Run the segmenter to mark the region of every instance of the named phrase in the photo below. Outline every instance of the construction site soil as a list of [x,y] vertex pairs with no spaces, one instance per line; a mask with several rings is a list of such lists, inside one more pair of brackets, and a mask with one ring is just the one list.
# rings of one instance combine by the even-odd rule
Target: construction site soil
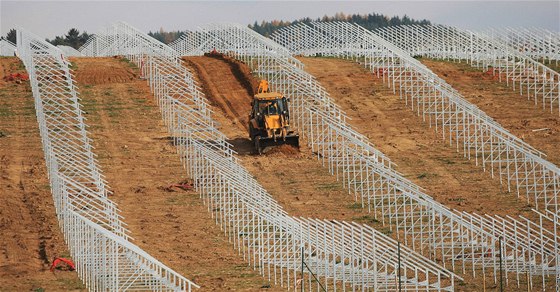
[[[145,80],[140,80],[137,67],[122,58],[71,58],[90,132],[101,167],[113,191],[111,198],[117,203],[137,245],[176,271],[202,285],[203,290],[284,290],[265,279],[249,266],[228,241],[195,191],[172,187],[188,179],[162,122],[158,109]],[[395,168],[423,188],[438,201],[456,209],[494,214],[529,214],[530,206],[506,192],[497,179],[493,179],[472,161],[466,160],[417,117],[382,83],[359,65],[349,61],[326,58],[302,58],[307,70],[316,77],[351,119],[350,124],[369,137],[376,146],[399,165]],[[1,201],[13,208],[0,209],[0,230],[9,238],[2,238],[3,257],[0,263],[0,292],[15,287],[26,289],[45,286],[47,291],[82,289],[74,272],[58,271],[54,274],[50,273],[40,247],[46,244],[47,260],[56,255],[67,255],[56,221],[42,154],[29,84],[1,84],[0,128],[7,136],[0,135],[0,163]],[[388,227],[384,227],[357,204],[344,188],[318,161],[308,147],[302,146],[299,150],[286,146],[273,149],[262,155],[255,155],[246,130],[251,101],[256,82],[245,65],[236,61],[215,57],[184,57],[185,65],[193,71],[215,112],[215,118],[237,152],[241,162],[249,171],[290,214],[297,216],[354,221],[371,225],[389,235],[396,236]],[[479,280],[474,283],[466,276],[467,283],[459,287],[457,291],[480,291]],[[30,269],[27,264],[23,268],[22,261],[32,263],[36,268],[28,273],[26,285],[13,277]],[[13,65],[22,70],[18,62],[12,59],[1,59],[2,69]],[[499,86],[493,83],[488,88]],[[23,179],[25,187],[20,186]]]
[[76,273],[65,269],[52,272],[48,269],[54,257],[68,257],[68,252],[55,215],[54,204],[50,190],[37,122],[35,115],[34,102],[29,81],[15,80],[5,82],[4,77],[16,73],[26,73],[23,64],[16,57],[0,57],[0,291],[40,291],[41,287],[47,291],[78,291],[84,288]]
[[112,198],[119,206],[137,245],[171,268],[202,286],[203,290],[258,290],[271,284],[248,265],[228,241],[195,191],[171,186],[189,181],[164,126],[157,105],[150,92],[146,81],[138,78],[138,70],[133,64],[122,58],[72,58],[85,112],[101,167],[105,174],[113,192]]
[[504,215],[515,215],[520,214],[533,217],[530,205],[516,198],[516,194],[507,192],[507,186],[502,186],[497,178],[493,178],[474,162],[466,159],[438,133],[406,106],[403,100],[377,78],[359,64],[346,60],[327,58],[300,58],[308,72],[315,76],[320,83],[324,86],[338,105],[345,110],[351,119],[350,123],[360,132],[368,136],[378,149],[389,156],[397,165],[396,169],[409,179],[426,190],[426,193],[447,206],[463,211]]
[[461,93],[468,101],[476,105],[510,132],[538,150],[546,154],[545,158],[556,165],[560,165],[560,116],[558,112],[558,105],[556,104],[551,112],[550,105],[546,104],[544,109],[540,99],[536,105],[532,95],[530,101],[526,94],[522,96],[518,88],[514,91],[510,82],[509,87],[503,79],[501,83],[497,76],[493,76],[490,72],[484,72],[465,63],[459,63],[426,59],[420,60],[440,77]]
[[220,129],[230,140],[238,154],[244,166],[284,208],[289,214],[296,216],[317,218],[362,221],[371,219],[362,211],[360,205],[354,203],[353,199],[337,180],[317,160],[308,148],[302,146],[299,150],[287,145],[275,148],[269,148],[264,155],[255,155],[247,130],[248,116],[251,110],[250,105],[254,88],[247,85],[256,85],[257,81],[252,76],[246,65],[236,61],[219,57],[186,57],[185,62],[194,72],[212,105],[219,109],[215,111],[215,118],[221,125]]

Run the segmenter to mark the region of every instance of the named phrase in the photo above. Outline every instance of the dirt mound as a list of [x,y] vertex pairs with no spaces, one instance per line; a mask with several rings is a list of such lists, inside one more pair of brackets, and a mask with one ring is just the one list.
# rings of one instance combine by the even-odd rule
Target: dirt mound
[[[75,73],[75,81],[80,84],[87,86],[103,84],[129,82],[138,78],[138,73],[136,73],[136,65],[121,57],[108,57],[104,58],[95,58],[108,61],[106,62],[96,62],[89,58],[79,58],[81,60],[78,66],[76,61],[78,58],[70,58],[71,66]],[[119,62],[110,62],[107,60],[117,60]]]
[[291,145],[283,144],[283,145],[268,147],[265,149],[264,154],[269,155],[275,155],[279,154],[287,156],[297,156],[301,153],[297,147]]

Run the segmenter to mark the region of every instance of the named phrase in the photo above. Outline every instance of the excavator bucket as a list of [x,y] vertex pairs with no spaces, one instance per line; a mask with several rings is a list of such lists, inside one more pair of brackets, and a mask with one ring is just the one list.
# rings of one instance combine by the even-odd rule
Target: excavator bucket
[[264,153],[265,149],[282,145],[287,144],[285,145],[290,145],[296,148],[299,148],[299,135],[295,134],[285,136],[284,138],[278,136],[275,140],[273,137],[256,137],[255,142],[255,149],[259,155],[260,154]]

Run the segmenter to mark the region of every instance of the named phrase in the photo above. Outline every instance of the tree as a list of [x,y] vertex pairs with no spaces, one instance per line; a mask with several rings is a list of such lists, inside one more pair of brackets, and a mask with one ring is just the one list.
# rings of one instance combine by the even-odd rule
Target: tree
[[16,36],[16,30],[14,29],[10,29],[5,38],[6,39],[11,42],[15,44],[16,44],[17,39]]
[[55,46],[62,45],[70,46],[76,49],[79,49],[89,39],[91,35],[84,31],[80,34],[79,29],[71,28],[66,35],[62,36],[57,36],[52,40],[47,39],[46,41],[50,43]]
[[[397,16],[390,18],[381,14],[372,13],[365,15],[356,14],[348,15],[342,12],[338,12],[333,16],[324,15],[323,17],[316,18],[315,21],[323,21],[327,22],[332,21],[347,21],[351,23],[355,23],[369,30],[371,30],[391,25],[412,24],[429,25],[430,21],[424,19],[420,21],[413,19],[406,15],[401,18]],[[256,20],[252,26],[250,23],[249,28],[267,37],[274,33],[277,30],[283,27],[293,24],[301,23],[308,24],[313,21],[311,18],[307,17],[292,21],[273,20],[271,21],[263,21],[259,24]]]
[[71,28],[68,32],[66,36],[66,43],[67,45],[75,48],[79,48],[80,44],[80,33],[77,29],[73,28]]

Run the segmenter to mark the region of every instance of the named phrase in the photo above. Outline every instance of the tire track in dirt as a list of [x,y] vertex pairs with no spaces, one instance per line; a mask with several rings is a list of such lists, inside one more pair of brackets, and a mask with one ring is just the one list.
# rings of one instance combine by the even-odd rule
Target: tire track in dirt
[[[217,120],[221,126],[220,130],[228,136],[238,154],[241,163],[290,215],[297,216],[352,221],[369,224],[380,229],[384,232],[390,233],[389,229],[384,227],[354,202],[354,197],[348,194],[339,181],[324,168],[302,141],[300,151],[287,151],[288,149],[274,149],[262,155],[255,155],[252,144],[248,137],[248,132],[231,119],[228,112],[214,103],[215,107],[213,119]],[[195,75],[210,100],[216,96],[230,98],[231,103],[241,108],[237,112],[244,110],[250,111],[249,105],[241,103],[238,96],[228,94],[231,90],[245,91],[242,101],[251,100],[251,96],[247,88],[248,84],[255,84],[256,89],[257,82],[249,75],[250,71],[246,65],[240,62],[227,60],[207,56],[203,57],[184,57],[187,67],[194,69]],[[199,74],[197,68],[204,68],[204,74]],[[238,70],[244,74],[231,73]],[[237,116],[238,120],[243,116]],[[241,107],[246,105],[247,109]]]
[[[250,112],[250,104],[252,99],[253,91],[248,85],[255,82],[242,82],[247,79],[242,77],[239,68],[236,68],[235,61],[227,61],[222,58],[206,57],[189,57],[183,59],[195,72],[202,87],[206,94],[206,97],[212,105],[217,107],[225,114],[226,118],[230,119],[239,130],[248,132],[248,116]],[[235,76],[235,78],[229,78],[224,75]]]

